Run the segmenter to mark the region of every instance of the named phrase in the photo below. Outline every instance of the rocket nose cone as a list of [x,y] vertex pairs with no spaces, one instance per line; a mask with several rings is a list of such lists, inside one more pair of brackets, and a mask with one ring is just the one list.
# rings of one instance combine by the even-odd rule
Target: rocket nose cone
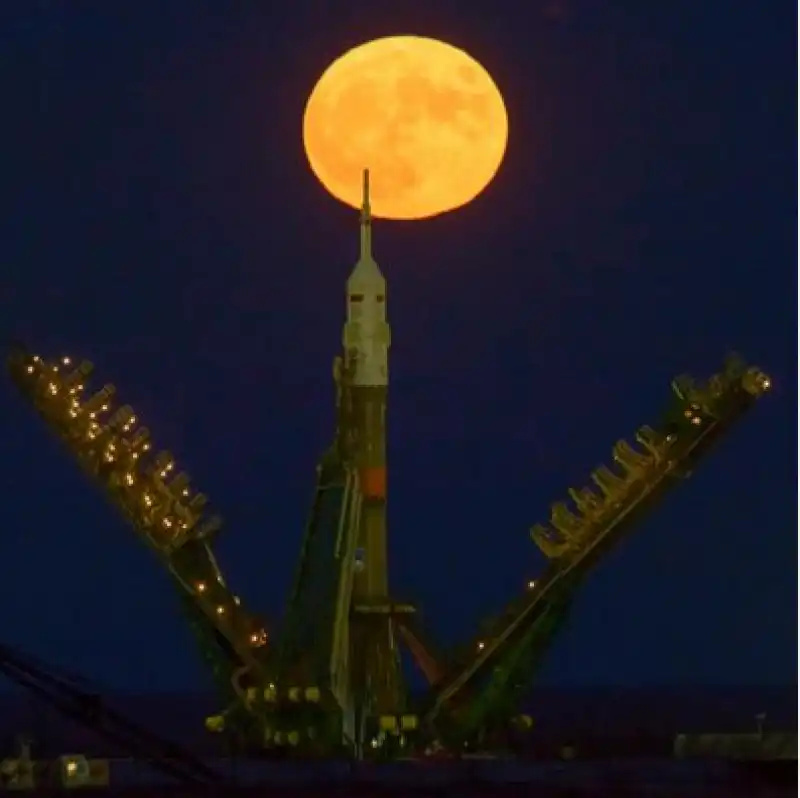
[[366,292],[372,289],[377,290],[383,289],[386,283],[385,279],[377,263],[372,258],[366,259],[361,258],[357,263],[348,278],[347,284],[349,288],[357,287]]

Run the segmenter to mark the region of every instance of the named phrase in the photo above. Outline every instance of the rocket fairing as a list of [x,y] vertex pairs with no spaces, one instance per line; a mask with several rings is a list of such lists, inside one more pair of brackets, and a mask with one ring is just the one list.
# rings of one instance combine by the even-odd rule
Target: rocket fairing
[[355,387],[386,387],[388,383],[388,350],[390,343],[390,331],[386,315],[386,281],[372,254],[371,239],[371,214],[369,200],[369,171],[365,169],[364,174],[361,226],[360,257],[347,281],[347,322],[344,329],[343,342],[347,366],[351,369],[351,385]]

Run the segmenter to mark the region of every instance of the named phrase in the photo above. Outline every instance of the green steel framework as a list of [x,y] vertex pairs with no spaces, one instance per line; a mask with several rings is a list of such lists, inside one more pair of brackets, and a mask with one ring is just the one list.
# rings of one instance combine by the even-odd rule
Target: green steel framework
[[[464,745],[501,746],[509,729],[524,729],[532,722],[517,709],[553,639],[567,617],[573,597],[599,559],[641,520],[671,487],[690,474],[698,462],[771,385],[763,372],[730,355],[720,373],[699,384],[684,376],[672,381],[672,397],[659,423],[636,432],[637,448],[622,440],[613,447],[614,468],[600,467],[592,473],[593,487],[570,491],[571,505],[554,503],[549,524],[535,526],[530,534],[549,561],[542,574],[485,627],[481,635],[439,658],[422,644],[412,605],[354,606],[352,596],[361,501],[356,471],[336,442],[320,459],[312,506],[283,623],[275,641],[227,585],[213,555],[212,545],[222,521],[208,512],[206,497],[192,488],[187,474],[176,472],[171,452],[153,453],[150,436],[129,406],[112,407],[116,389],[110,384],[91,394],[86,388],[92,365],[64,358],[49,362],[19,346],[8,358],[9,373],[22,394],[125,516],[174,577],[181,603],[218,690],[223,711],[206,721],[210,731],[227,733],[243,747],[306,756],[407,756],[433,750],[462,750]],[[399,640],[405,640],[430,679],[427,693],[411,704],[404,699],[391,716],[360,718],[353,707],[370,705],[353,691],[360,665],[356,640],[370,631],[370,617],[388,613]]]

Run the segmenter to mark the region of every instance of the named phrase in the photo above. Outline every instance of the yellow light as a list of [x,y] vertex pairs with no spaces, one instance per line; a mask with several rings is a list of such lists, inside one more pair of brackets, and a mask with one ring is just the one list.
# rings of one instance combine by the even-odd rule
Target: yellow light
[[699,416],[695,416],[691,418],[691,423],[697,426],[701,424],[702,420]]
[[190,492],[188,488],[184,488],[182,492],[182,494],[184,497],[188,497],[190,494]]
[[529,580],[528,584],[527,585],[528,589],[533,589],[536,587],[536,583],[535,580]]
[[198,593],[202,593],[206,591],[207,587],[206,583],[202,581],[196,583],[195,587]]
[[58,387],[53,383],[48,384],[48,389],[51,395],[56,395],[58,392]]
[[128,486],[132,486],[134,483],[134,477],[132,473],[126,473],[124,478],[125,480],[125,484]]
[[173,524],[172,518],[166,517],[162,520],[162,525],[166,528],[171,528]]
[[768,377],[764,377],[762,381],[762,388],[766,390],[768,390],[771,386],[771,381]]
[[477,645],[477,649],[480,651],[481,651],[485,648],[485,644],[483,641],[479,641]]
[[142,451],[146,452],[147,450],[148,452],[151,447],[149,442],[145,442],[142,447]]
[[128,425],[132,425],[136,423],[138,418],[134,415],[129,418],[127,423]]
[[67,366],[71,365],[71,361],[70,357],[66,356],[62,360],[63,365]]
[[268,636],[266,631],[262,629],[256,632],[255,632],[250,635],[250,640],[251,644],[255,647],[264,646],[267,642]]
[[148,493],[144,493],[146,494],[143,494],[143,500],[146,507],[151,507],[153,503],[153,499]]
[[31,365],[30,364],[27,368],[27,372],[28,374],[32,374],[34,371],[34,367]]
[[219,732],[224,731],[225,725],[225,719],[223,715],[209,716],[205,720],[206,729],[212,732]]
[[218,615],[223,615],[225,612],[225,608],[223,605],[219,605],[216,607],[216,611]]

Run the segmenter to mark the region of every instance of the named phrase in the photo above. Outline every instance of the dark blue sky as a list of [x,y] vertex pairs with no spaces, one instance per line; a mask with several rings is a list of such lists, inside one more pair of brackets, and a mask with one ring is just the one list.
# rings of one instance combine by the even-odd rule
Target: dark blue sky
[[[488,68],[506,96],[511,128],[508,155],[494,183],[470,207],[424,223],[375,223],[375,249],[388,280],[392,329],[389,454],[391,580],[398,597],[419,599],[432,632],[446,640],[464,636],[544,566],[526,531],[609,457],[612,443],[658,417],[677,372],[709,373],[733,347],[772,374],[775,390],[636,534],[602,563],[577,602],[573,621],[553,649],[540,679],[556,684],[779,684],[796,680],[796,417],[796,106],[794,22],[769,4],[735,3],[524,3],[416,2],[58,2],[39,0],[3,9],[2,335],[21,337],[45,355],[67,354],[96,361],[99,381],[112,381],[225,517],[227,526],[218,545],[221,565],[247,605],[277,620],[290,584],[312,490],[314,463],[333,432],[331,360],[338,351],[344,314],[344,280],[357,255],[357,214],[332,200],[311,176],[299,135],[304,102],[316,78],[334,57],[368,38],[395,33],[431,34],[465,48]],[[165,573],[4,380],[1,384],[3,517],[0,639],[106,683],[127,688],[197,688],[206,678]]]

